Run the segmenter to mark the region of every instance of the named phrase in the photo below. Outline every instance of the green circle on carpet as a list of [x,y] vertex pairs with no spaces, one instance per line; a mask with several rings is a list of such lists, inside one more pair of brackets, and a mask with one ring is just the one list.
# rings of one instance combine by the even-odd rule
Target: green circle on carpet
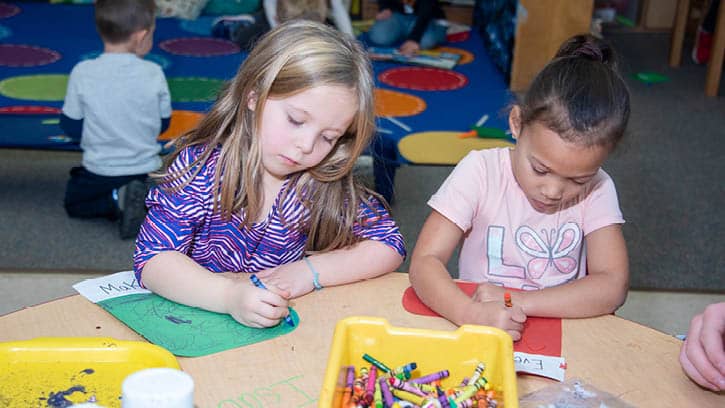
[[46,101],[62,101],[65,97],[68,79],[68,74],[48,74],[44,75],[32,75],[11,77],[0,81],[0,94],[6,97],[25,100]]
[[224,83],[224,80],[198,77],[177,77],[167,79],[171,95],[172,102],[202,102],[215,100],[217,94]]

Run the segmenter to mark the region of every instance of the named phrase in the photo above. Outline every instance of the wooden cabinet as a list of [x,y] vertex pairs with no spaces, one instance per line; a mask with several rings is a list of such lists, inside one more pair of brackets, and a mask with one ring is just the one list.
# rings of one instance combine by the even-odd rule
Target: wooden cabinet
[[590,32],[591,17],[593,12],[593,0],[519,0],[519,6],[517,14],[517,25],[514,40],[510,87],[514,91],[524,91],[535,76],[551,59],[564,41],[574,35]]

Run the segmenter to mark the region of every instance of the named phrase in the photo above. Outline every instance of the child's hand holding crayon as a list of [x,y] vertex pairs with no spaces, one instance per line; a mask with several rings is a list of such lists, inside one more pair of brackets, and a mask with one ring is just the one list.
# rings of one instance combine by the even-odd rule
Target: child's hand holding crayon
[[271,327],[276,325],[289,314],[289,292],[278,288],[273,285],[268,285],[264,288],[257,287],[248,279],[230,279],[230,284],[225,294],[224,302],[226,306],[226,312],[241,324],[251,327]]
[[497,327],[507,332],[516,341],[520,340],[524,325],[527,318],[522,309],[514,304],[511,308],[504,305],[503,294],[500,298],[494,301],[477,301],[472,299],[464,313],[463,321],[455,322],[459,324],[473,324]]
[[[484,283],[479,283],[472,297],[476,301],[482,302],[495,301],[502,302],[504,298],[504,293],[511,291],[503,287],[491,284],[492,283],[482,282]],[[514,296],[514,300],[516,300]]]

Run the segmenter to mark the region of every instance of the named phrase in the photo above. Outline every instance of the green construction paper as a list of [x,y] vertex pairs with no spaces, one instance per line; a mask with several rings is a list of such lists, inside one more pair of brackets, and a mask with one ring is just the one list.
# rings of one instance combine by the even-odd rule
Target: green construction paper
[[242,325],[226,314],[220,314],[176,303],[155,294],[133,294],[105,300],[98,303],[101,307],[152,343],[165,348],[175,355],[186,357],[198,357],[271,339],[292,332],[299,324],[299,315],[290,307],[290,314],[295,323],[293,328],[282,321],[279,325],[268,328],[253,328]]
[[658,73],[652,72],[639,72],[634,75],[635,78],[645,83],[649,84],[665,82],[670,79],[666,76]]

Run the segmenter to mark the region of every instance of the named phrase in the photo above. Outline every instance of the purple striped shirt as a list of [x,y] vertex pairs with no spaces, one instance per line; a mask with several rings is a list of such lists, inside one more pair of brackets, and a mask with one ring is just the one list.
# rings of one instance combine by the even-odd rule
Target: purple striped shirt
[[[228,222],[222,219],[219,211],[212,212],[212,185],[220,150],[216,148],[194,179],[180,190],[172,193],[157,187],[152,189],[146,199],[148,213],[137,238],[134,256],[134,268],[137,280],[141,283],[141,272],[146,262],[159,252],[174,250],[186,254],[202,266],[213,272],[256,272],[302,259],[307,239],[305,233],[289,227],[283,223],[282,218],[290,225],[307,222],[310,215],[296,194],[288,194],[282,202],[279,194],[267,218],[244,229],[239,228],[244,216],[244,211],[234,214]],[[366,222],[354,224],[353,233],[361,238],[384,242],[405,258],[406,253],[403,239],[395,222],[379,201],[373,198],[374,210],[361,203],[359,212],[360,218]],[[204,146],[193,146],[184,149],[170,166],[170,171],[174,172],[186,167],[202,153]],[[180,185],[183,179],[169,185]]]

